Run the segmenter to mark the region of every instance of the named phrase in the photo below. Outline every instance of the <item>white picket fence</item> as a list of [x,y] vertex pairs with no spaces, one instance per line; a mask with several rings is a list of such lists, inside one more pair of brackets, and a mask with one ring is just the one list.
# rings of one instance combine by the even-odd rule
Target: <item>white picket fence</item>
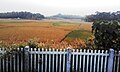
[[[5,56],[5,58],[0,58],[0,72],[73,72],[71,71],[76,72],[108,72],[108,70],[113,70],[110,72],[120,72],[120,51],[114,51],[110,54],[111,53],[107,50],[98,50],[74,49],[53,49],[35,48],[31,48],[25,47],[27,48],[18,48],[16,49],[20,51],[20,53],[16,53],[8,57],[9,56]],[[4,54],[6,51],[6,49],[4,48],[0,48],[0,54]],[[113,53],[114,57],[112,59],[112,55]],[[113,63],[111,66],[111,62]]]

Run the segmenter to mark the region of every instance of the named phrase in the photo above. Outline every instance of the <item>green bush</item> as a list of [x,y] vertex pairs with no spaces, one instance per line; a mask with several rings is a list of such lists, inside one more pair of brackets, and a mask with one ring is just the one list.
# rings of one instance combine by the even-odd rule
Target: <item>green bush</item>
[[94,42],[97,47],[101,49],[107,49],[111,48],[119,50],[120,48],[120,23],[119,22],[114,20],[115,21],[105,21],[101,20],[103,21],[95,21],[93,24],[92,28],[92,32],[93,32],[95,37]]

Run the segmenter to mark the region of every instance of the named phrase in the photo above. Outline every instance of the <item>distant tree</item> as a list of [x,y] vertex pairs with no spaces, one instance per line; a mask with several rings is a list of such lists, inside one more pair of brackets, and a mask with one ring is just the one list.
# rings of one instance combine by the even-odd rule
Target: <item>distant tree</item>
[[59,14],[52,16],[48,17],[50,18],[57,19],[82,19],[84,18],[78,15],[64,15],[60,13]]
[[103,20],[105,21],[101,20],[103,21],[95,21],[93,24],[92,28],[92,32],[93,32],[95,37],[94,42],[97,47],[101,49],[107,49],[111,48],[119,50],[120,48],[120,22],[113,20],[115,21],[107,21]]
[[112,20],[116,20],[120,21],[120,11],[116,11],[118,12],[111,12],[113,13],[109,12],[96,12],[96,14],[88,15],[86,17],[86,21],[90,21],[103,20],[110,20],[108,21]]
[[0,13],[0,18],[14,18],[27,19],[33,19],[37,20],[45,18],[43,17],[45,16],[38,13],[32,14],[34,13],[26,12],[8,12],[6,13]]

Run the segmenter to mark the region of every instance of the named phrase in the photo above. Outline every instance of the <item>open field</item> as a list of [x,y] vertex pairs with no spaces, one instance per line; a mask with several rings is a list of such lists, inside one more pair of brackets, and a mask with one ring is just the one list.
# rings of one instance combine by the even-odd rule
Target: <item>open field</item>
[[91,29],[91,23],[84,22],[76,23],[62,21],[48,20],[43,20],[39,21],[35,20],[0,20],[0,41],[4,41],[8,43],[14,43],[25,42],[29,40],[30,39],[36,38],[40,41],[38,42],[48,42],[48,43],[52,41],[55,42],[61,42],[61,40],[63,41],[67,40],[65,41],[71,41],[67,39],[73,39],[71,40],[78,38],[84,40],[84,38],[85,38],[91,35],[90,31]]

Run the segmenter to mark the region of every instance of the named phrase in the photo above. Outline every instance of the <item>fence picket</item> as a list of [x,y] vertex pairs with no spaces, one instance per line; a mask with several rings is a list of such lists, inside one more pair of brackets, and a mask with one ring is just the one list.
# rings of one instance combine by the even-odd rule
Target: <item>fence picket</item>
[[8,72],[8,67],[9,69],[8,63],[9,65],[8,56],[6,59],[6,72]]
[[[7,55],[6,54],[3,58],[4,63],[3,61],[4,67],[3,65],[4,68],[4,70],[3,68],[4,72],[6,72],[6,59]],[[4,48],[5,53],[6,52],[6,48]]]
[[[63,54],[63,72],[65,72],[65,54]],[[63,52],[67,51],[65,50],[65,48]]]
[[[79,66],[80,64],[79,71],[81,72],[81,64],[82,66],[81,62],[82,58],[81,60],[82,56],[81,58],[82,55],[80,55],[80,61]],[[80,54],[82,51],[82,49],[80,49]]]
[[[115,72],[116,60],[117,55],[116,57],[115,55],[114,60],[114,64],[113,71]],[[115,51],[115,54],[117,54],[117,51]]]
[[[92,63],[93,55],[92,56],[91,54],[90,64],[90,72],[92,72],[92,65],[93,61]],[[91,53],[92,55],[93,51],[93,50],[91,50]]]
[[[49,72],[51,72],[51,54],[49,54]],[[50,47],[49,52],[51,52],[51,48]]]
[[[39,54],[38,55],[38,62],[37,60],[38,64],[38,72],[40,72],[40,68],[41,62],[40,63],[41,59]],[[38,48],[38,50],[40,53],[40,48]]]
[[[47,60],[48,62],[47,58],[47,54],[45,54],[45,72],[47,72],[47,62],[48,64]],[[45,51],[47,52],[47,48]]]
[[74,56],[75,50],[74,48],[73,50],[73,56],[72,60],[73,58],[72,65],[72,70],[76,70],[74,68],[74,62],[75,64],[74,59],[75,54]]
[[14,72],[16,71],[16,58],[14,53],[13,57],[13,61],[14,65],[13,66]]
[[[103,69],[103,55],[102,56],[101,59],[101,65],[100,69],[101,67],[101,72],[104,72],[102,71]],[[102,51],[102,55],[103,53],[104,51],[103,49]]]
[[[42,64],[41,67],[41,72],[43,72],[43,67],[44,61],[43,63],[44,57],[42,53]],[[44,48],[42,48],[42,52],[44,51]]]
[[[60,57],[59,66],[59,72],[61,72],[61,55],[60,53]],[[60,52],[62,52],[62,49],[60,49]]]
[[[52,62],[53,60],[52,65],[52,72],[54,72],[55,67],[54,62],[54,53],[53,55]],[[53,49],[53,53],[55,51],[54,47]]]
[[[77,72],[78,68],[78,54],[76,56],[76,70],[75,71]],[[77,48],[76,53],[78,53],[78,50]]]
[[[83,57],[83,72],[85,72],[85,54]],[[86,49],[84,49],[84,54],[86,51]]]
[[11,72],[12,70],[12,60],[10,55],[8,58],[8,63],[9,67],[8,65],[8,70]]
[[[56,54],[56,72],[59,70],[57,70],[58,66],[58,54]],[[55,51],[58,52],[58,49]]]
[[[20,64],[19,57],[19,53],[17,53],[17,72],[19,72],[19,62]],[[20,48],[17,48],[18,51],[20,51]]]
[[[107,54],[105,57],[104,69],[104,72],[106,72],[106,68],[107,62]],[[108,50],[106,50],[105,54],[109,53],[108,52]]]
[[[89,55],[87,55],[87,68],[86,72],[88,72],[89,60]],[[89,50],[87,50],[87,53],[89,53]]]
[[[96,56],[95,54],[94,61],[94,72],[96,72]],[[96,49],[95,52],[93,53],[96,53]]]
[[[36,54],[34,54],[34,62],[33,60],[34,64],[34,68],[33,66],[34,69],[34,72],[36,72]],[[35,47],[34,49],[35,53],[37,49]]]
[[[98,58],[97,61],[98,59],[97,66],[97,72],[99,72],[99,67],[100,59],[100,55],[99,56],[98,54]],[[98,53],[100,54],[100,50],[98,50]]]
[[[33,70],[33,63],[32,59],[33,61],[32,57],[33,58],[32,54],[30,54],[31,58],[30,56],[31,60],[31,67],[30,65],[31,69],[30,71],[32,72]],[[31,51],[33,51],[33,48],[31,48]]]
[[[21,72],[23,71],[23,53],[21,53],[21,61],[20,59],[21,63]],[[22,51],[24,51],[22,47],[21,50]]]

